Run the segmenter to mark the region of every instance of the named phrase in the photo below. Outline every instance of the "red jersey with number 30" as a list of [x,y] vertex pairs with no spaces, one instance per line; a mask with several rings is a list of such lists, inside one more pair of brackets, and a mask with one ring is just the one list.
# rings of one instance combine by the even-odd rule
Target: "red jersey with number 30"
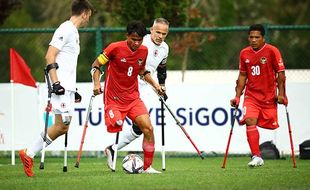
[[141,69],[145,68],[145,62],[147,57],[148,51],[146,47],[142,45],[135,51],[132,51],[128,46],[126,41],[118,41],[120,42],[111,43],[108,47],[104,49],[104,54],[108,57],[109,61],[107,66],[104,93],[104,104],[116,103],[128,105],[133,101],[139,98],[138,83],[138,79],[137,77]]
[[279,50],[275,47],[269,44],[265,44],[260,50],[254,51],[250,46],[242,50],[240,54],[239,71],[241,72],[245,72],[247,76],[247,82],[245,92],[245,98],[249,97],[253,98],[259,102],[266,104],[274,104],[275,102],[277,84],[276,81],[276,74],[281,71],[285,71],[285,67]]

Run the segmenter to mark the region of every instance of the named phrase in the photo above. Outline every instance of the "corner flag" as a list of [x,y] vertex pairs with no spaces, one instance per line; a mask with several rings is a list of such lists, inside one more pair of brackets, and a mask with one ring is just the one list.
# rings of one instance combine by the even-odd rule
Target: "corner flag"
[[10,48],[10,80],[14,82],[12,83],[19,83],[24,85],[29,86],[36,88],[37,88],[36,83],[36,82],[33,77],[32,77],[30,68],[28,66],[20,55],[12,48]]

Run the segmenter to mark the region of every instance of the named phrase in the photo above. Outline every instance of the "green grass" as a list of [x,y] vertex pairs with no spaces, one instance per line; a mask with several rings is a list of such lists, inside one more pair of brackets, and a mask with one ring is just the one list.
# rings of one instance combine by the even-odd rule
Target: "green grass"
[[[297,168],[293,168],[291,159],[275,160],[265,160],[265,166],[257,168],[249,168],[247,165],[250,157],[229,157],[226,166],[226,170],[221,168],[223,157],[207,157],[203,160],[197,157],[166,157],[166,171],[159,175],[141,174],[130,175],[123,172],[121,166],[122,157],[118,159],[116,172],[114,173],[107,169],[105,157],[101,158],[82,158],[80,164],[80,168],[74,168],[75,158],[68,158],[68,173],[62,173],[63,159],[50,157],[45,159],[45,170],[39,170],[40,157],[36,158],[34,170],[36,176],[32,178],[27,178],[23,171],[23,166],[17,157],[15,166],[9,165],[10,159],[6,157],[0,157],[0,190],[24,189],[57,190],[68,190],[85,189],[89,190],[102,189],[110,190],[117,189],[119,190],[138,189],[219,189],[227,190],[232,189],[262,190],[263,189],[310,189],[310,160],[301,160],[297,159]],[[161,158],[157,155],[154,160],[153,167],[157,169],[161,169]]]

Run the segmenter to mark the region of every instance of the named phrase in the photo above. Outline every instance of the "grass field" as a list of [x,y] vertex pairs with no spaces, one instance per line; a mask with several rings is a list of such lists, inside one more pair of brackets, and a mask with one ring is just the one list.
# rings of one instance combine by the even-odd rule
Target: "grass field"
[[[196,189],[221,189],[225,190],[236,189],[258,190],[267,189],[277,189],[281,190],[290,189],[310,189],[310,160],[301,160],[297,159],[297,168],[293,168],[291,159],[275,160],[265,160],[265,166],[257,168],[249,168],[247,165],[250,157],[229,157],[227,161],[226,169],[221,168],[223,157],[207,157],[203,160],[197,157],[167,157],[166,162],[166,171],[159,175],[149,174],[127,174],[122,171],[121,164],[121,156],[118,160],[115,174],[109,170],[106,165],[106,158],[82,158],[80,164],[80,168],[74,168],[76,158],[68,158],[68,173],[62,173],[63,159],[50,157],[45,159],[45,170],[39,170],[40,157],[36,158],[34,167],[35,177],[29,178],[24,174],[22,165],[18,157],[16,160],[16,166],[9,165],[10,161],[9,157],[0,157],[0,190],[24,189],[57,190],[73,190],[86,189],[90,190],[101,189],[111,190],[116,189],[122,189],[126,190],[131,189],[163,189],[168,190],[187,189],[191,190]],[[160,156],[156,156],[154,160],[153,167],[157,169],[161,169],[161,160]]]

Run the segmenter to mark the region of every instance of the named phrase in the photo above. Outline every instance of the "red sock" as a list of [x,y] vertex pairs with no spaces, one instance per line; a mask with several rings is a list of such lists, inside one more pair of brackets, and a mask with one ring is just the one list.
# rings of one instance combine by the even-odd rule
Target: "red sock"
[[248,143],[250,147],[252,155],[252,156],[257,155],[255,156],[260,156],[259,141],[259,133],[257,127],[254,125],[250,126],[248,126],[246,127],[246,131]]
[[151,143],[144,141],[146,140],[143,140],[143,144],[144,158],[144,170],[145,170],[150,166],[152,165],[153,158],[155,149],[154,144],[155,143]]

